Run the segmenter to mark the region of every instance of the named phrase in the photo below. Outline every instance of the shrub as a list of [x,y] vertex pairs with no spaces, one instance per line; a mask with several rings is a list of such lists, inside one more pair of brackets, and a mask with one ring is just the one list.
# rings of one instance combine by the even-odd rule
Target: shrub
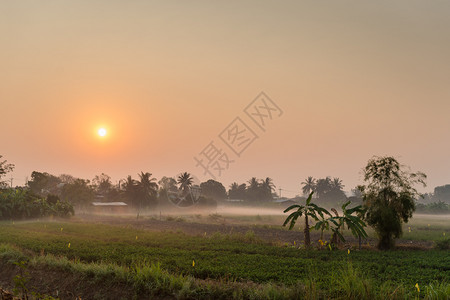
[[46,199],[41,198],[30,191],[20,188],[14,189],[7,189],[0,192],[0,220],[22,219],[43,217],[50,216],[67,217],[74,214],[73,207],[69,202],[61,201],[56,196],[50,197],[50,202]]

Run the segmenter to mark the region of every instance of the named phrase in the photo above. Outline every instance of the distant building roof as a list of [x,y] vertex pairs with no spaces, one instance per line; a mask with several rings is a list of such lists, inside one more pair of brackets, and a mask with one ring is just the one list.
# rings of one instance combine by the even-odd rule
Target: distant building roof
[[127,206],[127,204],[123,202],[92,202],[92,205],[97,206]]
[[283,199],[277,199],[273,201],[276,203],[297,203],[299,202],[294,199],[296,198],[290,199],[286,199],[287,198]]

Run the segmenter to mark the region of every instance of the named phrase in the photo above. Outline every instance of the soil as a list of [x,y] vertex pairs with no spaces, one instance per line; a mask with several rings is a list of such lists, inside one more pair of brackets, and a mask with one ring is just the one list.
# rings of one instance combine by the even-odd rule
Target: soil
[[[257,225],[239,225],[235,222],[222,217],[212,220],[207,223],[180,221],[176,220],[172,221],[141,218],[142,219],[128,218],[118,218],[113,216],[91,215],[79,215],[74,221],[76,222],[101,223],[113,225],[129,225],[139,229],[161,232],[182,232],[188,235],[197,236],[206,234],[208,236],[217,233],[228,234],[237,233],[244,234],[252,230],[260,240],[270,243],[281,245],[287,243],[292,245],[295,241],[297,245],[303,243],[303,231],[294,230],[290,231],[285,228],[281,227]],[[432,241],[404,240],[396,240],[396,248],[403,250],[428,250],[433,248],[434,244]],[[362,248],[369,249],[376,249],[377,240],[372,238],[362,241]],[[341,246],[342,248],[355,247],[359,245],[357,238],[349,237],[346,244]],[[320,233],[316,231],[311,231],[311,241],[318,241],[320,238]]]

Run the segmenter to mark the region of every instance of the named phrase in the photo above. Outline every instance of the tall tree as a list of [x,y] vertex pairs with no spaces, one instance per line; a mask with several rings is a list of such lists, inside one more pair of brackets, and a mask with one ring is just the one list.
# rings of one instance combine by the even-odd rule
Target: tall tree
[[138,200],[137,181],[133,179],[131,175],[128,175],[123,184],[122,185],[122,192],[124,197],[129,205],[136,207],[139,205]]
[[302,186],[302,191],[305,196],[309,195],[311,192],[315,192],[316,188],[316,178],[315,180],[312,176],[308,176],[301,184],[303,187]]
[[272,200],[273,198],[273,191],[275,190],[275,186],[272,178],[266,177],[263,181],[262,179],[261,187],[264,201],[265,200]]
[[260,189],[260,184],[256,177],[252,177],[248,182],[247,191],[247,199],[251,201],[256,201],[261,196]]
[[227,195],[225,187],[219,182],[211,179],[207,181],[200,184],[201,192],[203,196],[211,198],[217,201],[218,200],[222,200],[226,199]]
[[327,176],[326,178],[322,178],[317,180],[316,185],[316,191],[318,199],[325,201],[326,195],[328,193],[332,190],[332,183],[331,178]]
[[33,171],[31,175],[31,180],[27,182],[28,187],[30,188],[33,193],[43,196],[50,194],[60,194],[58,186],[61,182],[61,179],[57,177],[46,172],[41,172]]
[[156,178],[151,178],[152,174],[148,172],[141,172],[139,175],[139,180],[137,183],[137,191],[139,198],[139,206],[148,206],[152,207],[156,206],[158,186],[156,182]]
[[235,182],[230,185],[230,188],[228,192],[228,197],[231,199],[235,199],[244,200],[246,197],[246,189],[247,187],[245,183],[244,183],[240,185],[237,183]]
[[341,190],[345,187],[344,186],[342,180],[339,178],[336,177],[331,181],[331,185],[332,189]]
[[160,188],[160,190],[172,191],[176,192],[177,190],[177,182],[174,178],[170,177],[163,176],[158,182],[158,184]]
[[415,209],[415,201],[420,195],[413,185],[420,184],[425,185],[426,174],[419,172],[414,173],[407,171],[395,158],[387,156],[383,157],[373,156],[368,162],[364,170],[364,181],[367,184],[359,187],[362,193],[364,204],[367,211],[365,215],[368,224],[374,228],[379,238],[378,248],[383,249],[391,249],[394,245],[394,239],[402,236],[402,223],[408,221]]
[[14,170],[14,164],[7,163],[7,160],[5,160],[1,161],[2,155],[0,155],[0,188],[7,186],[6,182],[2,180],[2,176],[3,177],[8,173]]
[[93,202],[95,198],[95,193],[89,184],[89,180],[76,179],[71,183],[65,184],[62,188],[61,195],[61,199],[62,199],[71,203],[78,208],[85,208]]
[[189,188],[192,186],[193,182],[193,178],[190,173],[186,172],[180,174],[177,179],[177,183],[179,184],[179,188],[186,196],[189,192]]
[[108,175],[104,173],[100,174],[102,175],[96,175],[92,181],[92,183],[98,194],[107,197],[110,193],[113,188],[113,185],[111,181],[111,177]]

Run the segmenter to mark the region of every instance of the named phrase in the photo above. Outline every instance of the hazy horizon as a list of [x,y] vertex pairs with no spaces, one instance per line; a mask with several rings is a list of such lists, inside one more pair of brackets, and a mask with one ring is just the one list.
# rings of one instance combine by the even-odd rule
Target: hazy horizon
[[[302,181],[307,177],[340,177],[347,191],[362,183],[361,170],[373,155],[391,155],[415,171],[424,171],[428,176],[426,192],[432,192],[435,186],[450,184],[450,140],[448,134],[450,127],[450,84],[450,37],[450,3],[415,1],[364,1],[351,3],[288,1],[209,2],[205,1],[184,2],[112,1],[99,0],[68,2],[0,1],[0,107],[2,114],[0,121],[0,155],[16,166],[13,173],[14,185],[23,185],[33,170],[57,175],[66,174],[88,179],[103,173],[110,175],[114,183],[128,175],[135,177],[141,171],[150,172],[158,179],[188,171],[203,181],[209,179],[193,159],[213,141],[233,162],[216,179],[227,187],[233,182],[244,183],[252,177],[273,179],[277,189],[287,190],[283,195],[290,197],[300,193]],[[245,112],[246,107],[263,91],[280,108],[261,129]],[[237,154],[224,144],[225,130],[238,117],[257,137]],[[108,130],[102,139],[96,132],[101,126]]]

